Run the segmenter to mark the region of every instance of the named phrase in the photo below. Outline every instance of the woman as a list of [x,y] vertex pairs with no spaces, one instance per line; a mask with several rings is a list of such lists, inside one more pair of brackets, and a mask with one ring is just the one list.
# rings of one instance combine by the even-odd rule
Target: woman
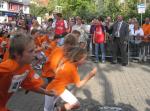
[[131,34],[133,37],[131,41],[135,43],[136,44],[138,44],[142,42],[142,38],[144,35],[143,29],[140,27],[138,22],[137,22],[135,23],[134,24],[134,28],[135,29],[131,30]]
[[130,43],[131,41],[131,45],[133,49],[133,52],[136,52],[134,56],[139,56],[139,50],[141,46],[142,40],[143,36],[144,38],[144,33],[142,28],[140,27],[138,22],[135,22],[134,24],[134,28],[135,29],[131,30],[131,35],[132,37]]

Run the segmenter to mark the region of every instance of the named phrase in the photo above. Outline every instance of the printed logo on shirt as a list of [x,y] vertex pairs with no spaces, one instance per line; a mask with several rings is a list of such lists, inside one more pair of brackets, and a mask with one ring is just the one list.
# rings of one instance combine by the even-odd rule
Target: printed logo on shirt
[[99,32],[95,32],[100,35],[101,34],[103,33],[101,31],[97,31]]
[[17,91],[21,84],[24,79],[25,81],[25,79],[29,72],[29,70],[26,70],[23,74],[19,75],[17,75],[13,76],[12,81],[10,87],[8,91],[8,93],[12,93]]

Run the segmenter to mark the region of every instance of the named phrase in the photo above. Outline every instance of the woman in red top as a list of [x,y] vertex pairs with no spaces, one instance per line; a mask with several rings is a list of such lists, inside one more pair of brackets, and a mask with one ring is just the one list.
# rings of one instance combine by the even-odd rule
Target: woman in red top
[[105,61],[105,45],[104,47],[105,39],[105,32],[103,24],[102,26],[102,21],[100,17],[99,17],[98,21],[97,19],[96,27],[94,32],[93,43],[95,43],[95,51],[96,61],[94,62],[98,63],[99,61],[99,47],[101,50],[102,63],[106,62]]

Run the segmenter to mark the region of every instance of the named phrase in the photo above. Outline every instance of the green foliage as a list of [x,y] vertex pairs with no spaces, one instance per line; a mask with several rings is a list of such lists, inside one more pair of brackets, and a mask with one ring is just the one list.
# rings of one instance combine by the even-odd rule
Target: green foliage
[[45,14],[46,12],[47,14],[48,10],[46,7],[38,6],[34,5],[36,4],[31,4],[30,7],[30,13],[34,16],[39,16],[43,17]]
[[[140,14],[138,14],[137,9],[137,5],[139,0],[125,0],[125,3],[120,4],[119,1],[121,0],[49,0],[49,3],[47,7],[35,6],[37,5],[31,4],[31,14],[33,14],[35,16],[42,16],[46,13],[51,12],[54,10],[56,5],[61,6],[62,6],[63,15],[66,19],[67,18],[75,16],[79,16],[88,21],[89,21],[94,17],[98,17],[99,15],[103,15],[104,17],[109,16],[111,16],[114,20],[118,14],[120,14],[124,16],[126,20],[133,17],[137,17],[140,21]],[[150,7],[147,9],[145,14],[143,14],[143,17],[149,16],[150,12]]]

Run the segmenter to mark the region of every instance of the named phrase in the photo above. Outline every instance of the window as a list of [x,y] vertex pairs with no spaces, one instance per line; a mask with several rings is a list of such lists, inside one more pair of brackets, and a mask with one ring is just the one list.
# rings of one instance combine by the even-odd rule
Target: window
[[9,4],[9,9],[13,9],[13,5],[11,4]]
[[26,11],[28,7],[26,6],[24,6],[24,11]]
[[4,2],[0,2],[0,8],[4,8]]

